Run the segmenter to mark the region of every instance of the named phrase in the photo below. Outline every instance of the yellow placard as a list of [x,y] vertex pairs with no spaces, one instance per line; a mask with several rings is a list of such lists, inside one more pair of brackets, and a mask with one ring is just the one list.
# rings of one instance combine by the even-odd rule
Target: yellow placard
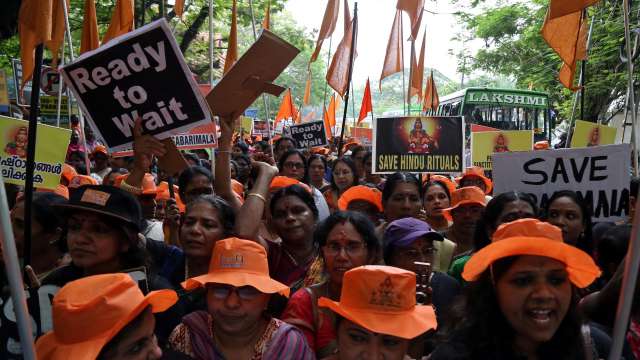
[[9,105],[8,85],[7,80],[6,74],[4,70],[0,70],[0,105]]
[[[57,115],[57,106],[58,98],[55,96],[40,96],[40,113],[43,115]],[[68,116],[68,96],[62,96],[61,109],[61,115]]]
[[[37,134],[35,162],[34,187],[38,188],[55,189],[59,183],[70,137],[71,130],[39,124],[37,128]],[[3,179],[6,183],[24,185],[26,176],[26,162],[28,138],[28,122],[10,117],[0,116],[0,166]]]
[[471,132],[472,162],[474,166],[479,166],[487,170],[492,170],[492,154],[498,152],[523,151],[531,151],[533,146],[533,130],[516,130],[514,131],[497,131],[475,132]]
[[253,118],[245,116],[241,116],[240,119],[241,119],[237,126],[235,130],[235,132],[240,133],[241,131],[245,134],[251,134],[253,129]]
[[614,144],[617,132],[617,128],[586,121],[576,120],[571,142],[571,148],[579,148]]

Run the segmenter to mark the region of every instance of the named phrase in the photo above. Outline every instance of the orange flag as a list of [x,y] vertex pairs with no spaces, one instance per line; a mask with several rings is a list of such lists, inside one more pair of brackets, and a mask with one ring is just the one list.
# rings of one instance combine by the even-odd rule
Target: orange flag
[[270,0],[267,3],[267,5],[265,11],[265,15],[262,24],[263,29],[265,29],[269,30],[270,28]]
[[370,85],[369,80],[368,78],[366,84],[365,88],[361,107],[358,119],[358,124],[366,117],[369,112],[372,112],[372,103]]
[[22,90],[26,82],[32,78],[35,65],[34,52],[37,45],[45,42],[51,40],[52,26],[52,13],[53,9],[51,0],[23,0],[20,7],[18,22],[18,27],[22,68],[22,77],[20,89]]
[[427,83],[425,88],[423,106],[423,112],[428,110],[432,110],[434,111],[438,109],[439,103],[439,98],[437,90],[433,76],[433,71],[432,69],[430,75],[427,81]]
[[398,0],[397,5],[397,9],[401,10],[406,12],[409,17],[411,25],[411,38],[415,40],[417,37],[420,28],[422,17],[424,5],[424,0]]
[[309,105],[310,101],[311,89],[311,73],[309,70],[305,86],[305,90],[303,100],[303,105]]
[[350,65],[350,54],[352,46],[356,46],[353,37],[353,26],[356,26],[356,32],[357,30],[357,24],[355,24],[355,20],[352,20],[351,24],[337,48],[335,52],[330,66],[327,72],[326,78],[328,85],[334,89],[342,98],[347,90],[349,81],[348,76]]
[[237,1],[233,0],[231,25],[230,30],[228,42],[228,46],[224,64],[223,74],[226,74],[228,71],[237,60],[238,59],[237,44]]
[[[52,8],[53,14],[52,20],[51,39],[45,42],[45,46],[52,52],[52,67],[56,68],[58,60],[58,52],[64,41],[65,29],[65,14],[62,0],[53,0]],[[63,0],[66,1],[67,9],[69,9],[69,0]]]
[[323,40],[329,38],[332,34],[335,29],[337,23],[339,10],[339,0],[328,0],[327,6],[325,12],[319,34],[315,50],[310,60],[310,63],[316,60],[320,52],[322,46]]
[[335,95],[332,95],[329,106],[327,110],[328,118],[327,116],[328,122],[331,128],[335,127],[336,123],[336,116],[335,116],[337,108],[339,105],[336,104],[336,99]]
[[551,0],[549,6],[549,19],[554,19],[560,17],[579,11],[581,11],[587,7],[592,5],[598,2],[600,0]]
[[117,0],[116,4],[113,11],[110,24],[102,40],[102,44],[106,44],[109,40],[126,33],[134,29],[134,5],[133,0]]
[[332,136],[332,129],[330,123],[330,121],[326,106],[324,106],[323,109],[324,110],[323,117],[323,121],[325,129],[325,133],[327,137],[328,138]]
[[422,100],[422,88],[424,73],[424,62],[426,39],[426,30],[425,30],[422,43],[422,46],[418,62],[416,65],[415,62],[415,57],[412,61],[412,67],[415,66],[412,70],[412,77],[411,82],[410,97],[418,94],[418,101]]
[[551,20],[548,13],[540,33],[547,43],[559,56],[563,62],[559,75],[560,82],[567,88],[573,91],[580,89],[573,85],[577,61],[586,59],[586,52],[587,22],[582,15],[582,10]]
[[96,8],[94,0],[85,0],[84,7],[84,13],[82,33],[80,49],[80,53],[83,53],[87,51],[93,50],[99,47],[99,36],[98,29],[96,12]]
[[401,17],[402,15],[401,10],[397,10],[392,27],[388,43],[383,67],[380,79],[379,86],[381,92],[381,83],[383,79],[395,73],[402,71],[402,44],[403,40],[401,38]]
[[292,99],[291,91],[289,88],[283,99],[274,123],[274,129],[277,125],[280,120],[297,119],[297,109],[296,109]]
[[184,10],[184,0],[177,0],[175,1],[174,10],[175,14],[179,17],[182,18],[182,17]]

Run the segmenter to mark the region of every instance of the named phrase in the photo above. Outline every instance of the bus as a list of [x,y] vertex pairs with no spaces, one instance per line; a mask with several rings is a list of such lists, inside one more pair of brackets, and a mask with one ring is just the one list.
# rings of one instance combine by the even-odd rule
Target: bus
[[501,89],[481,87],[471,87],[453,93],[441,98],[437,111],[428,113],[429,115],[450,116],[464,116],[467,135],[469,131],[469,124],[476,124],[504,130],[534,130],[534,141],[549,140],[552,129],[551,112],[548,95],[542,92],[511,89]]

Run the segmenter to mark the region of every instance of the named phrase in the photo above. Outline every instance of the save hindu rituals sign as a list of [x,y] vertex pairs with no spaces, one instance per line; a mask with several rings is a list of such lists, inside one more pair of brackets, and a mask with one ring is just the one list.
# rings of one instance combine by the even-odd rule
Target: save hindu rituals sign
[[415,172],[427,172],[450,173],[461,172],[463,168],[463,118],[457,117],[423,116],[425,117],[404,117],[378,118],[374,119],[373,158],[375,159],[373,167],[374,173]]
[[73,91],[89,121],[91,122],[99,137],[103,139],[111,151],[123,150],[131,147],[133,139],[133,128],[137,118],[141,118],[144,133],[163,139],[179,133],[183,133],[194,127],[212,121],[207,106],[200,94],[197,85],[186,64],[166,21],[159,20],[129,33],[91,52],[85,53],[76,61],[64,67],[62,73],[67,84]]

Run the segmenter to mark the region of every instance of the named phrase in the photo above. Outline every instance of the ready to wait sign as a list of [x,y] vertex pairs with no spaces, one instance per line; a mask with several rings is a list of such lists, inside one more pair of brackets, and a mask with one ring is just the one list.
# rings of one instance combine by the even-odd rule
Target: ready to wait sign
[[131,147],[133,139],[133,129],[136,118],[141,118],[144,133],[163,139],[179,133],[183,133],[194,127],[212,121],[208,108],[165,20],[161,19],[120,37],[93,51],[84,54],[74,62],[65,66],[61,70],[66,83],[70,87],[98,136],[103,139],[111,151],[124,150]]

